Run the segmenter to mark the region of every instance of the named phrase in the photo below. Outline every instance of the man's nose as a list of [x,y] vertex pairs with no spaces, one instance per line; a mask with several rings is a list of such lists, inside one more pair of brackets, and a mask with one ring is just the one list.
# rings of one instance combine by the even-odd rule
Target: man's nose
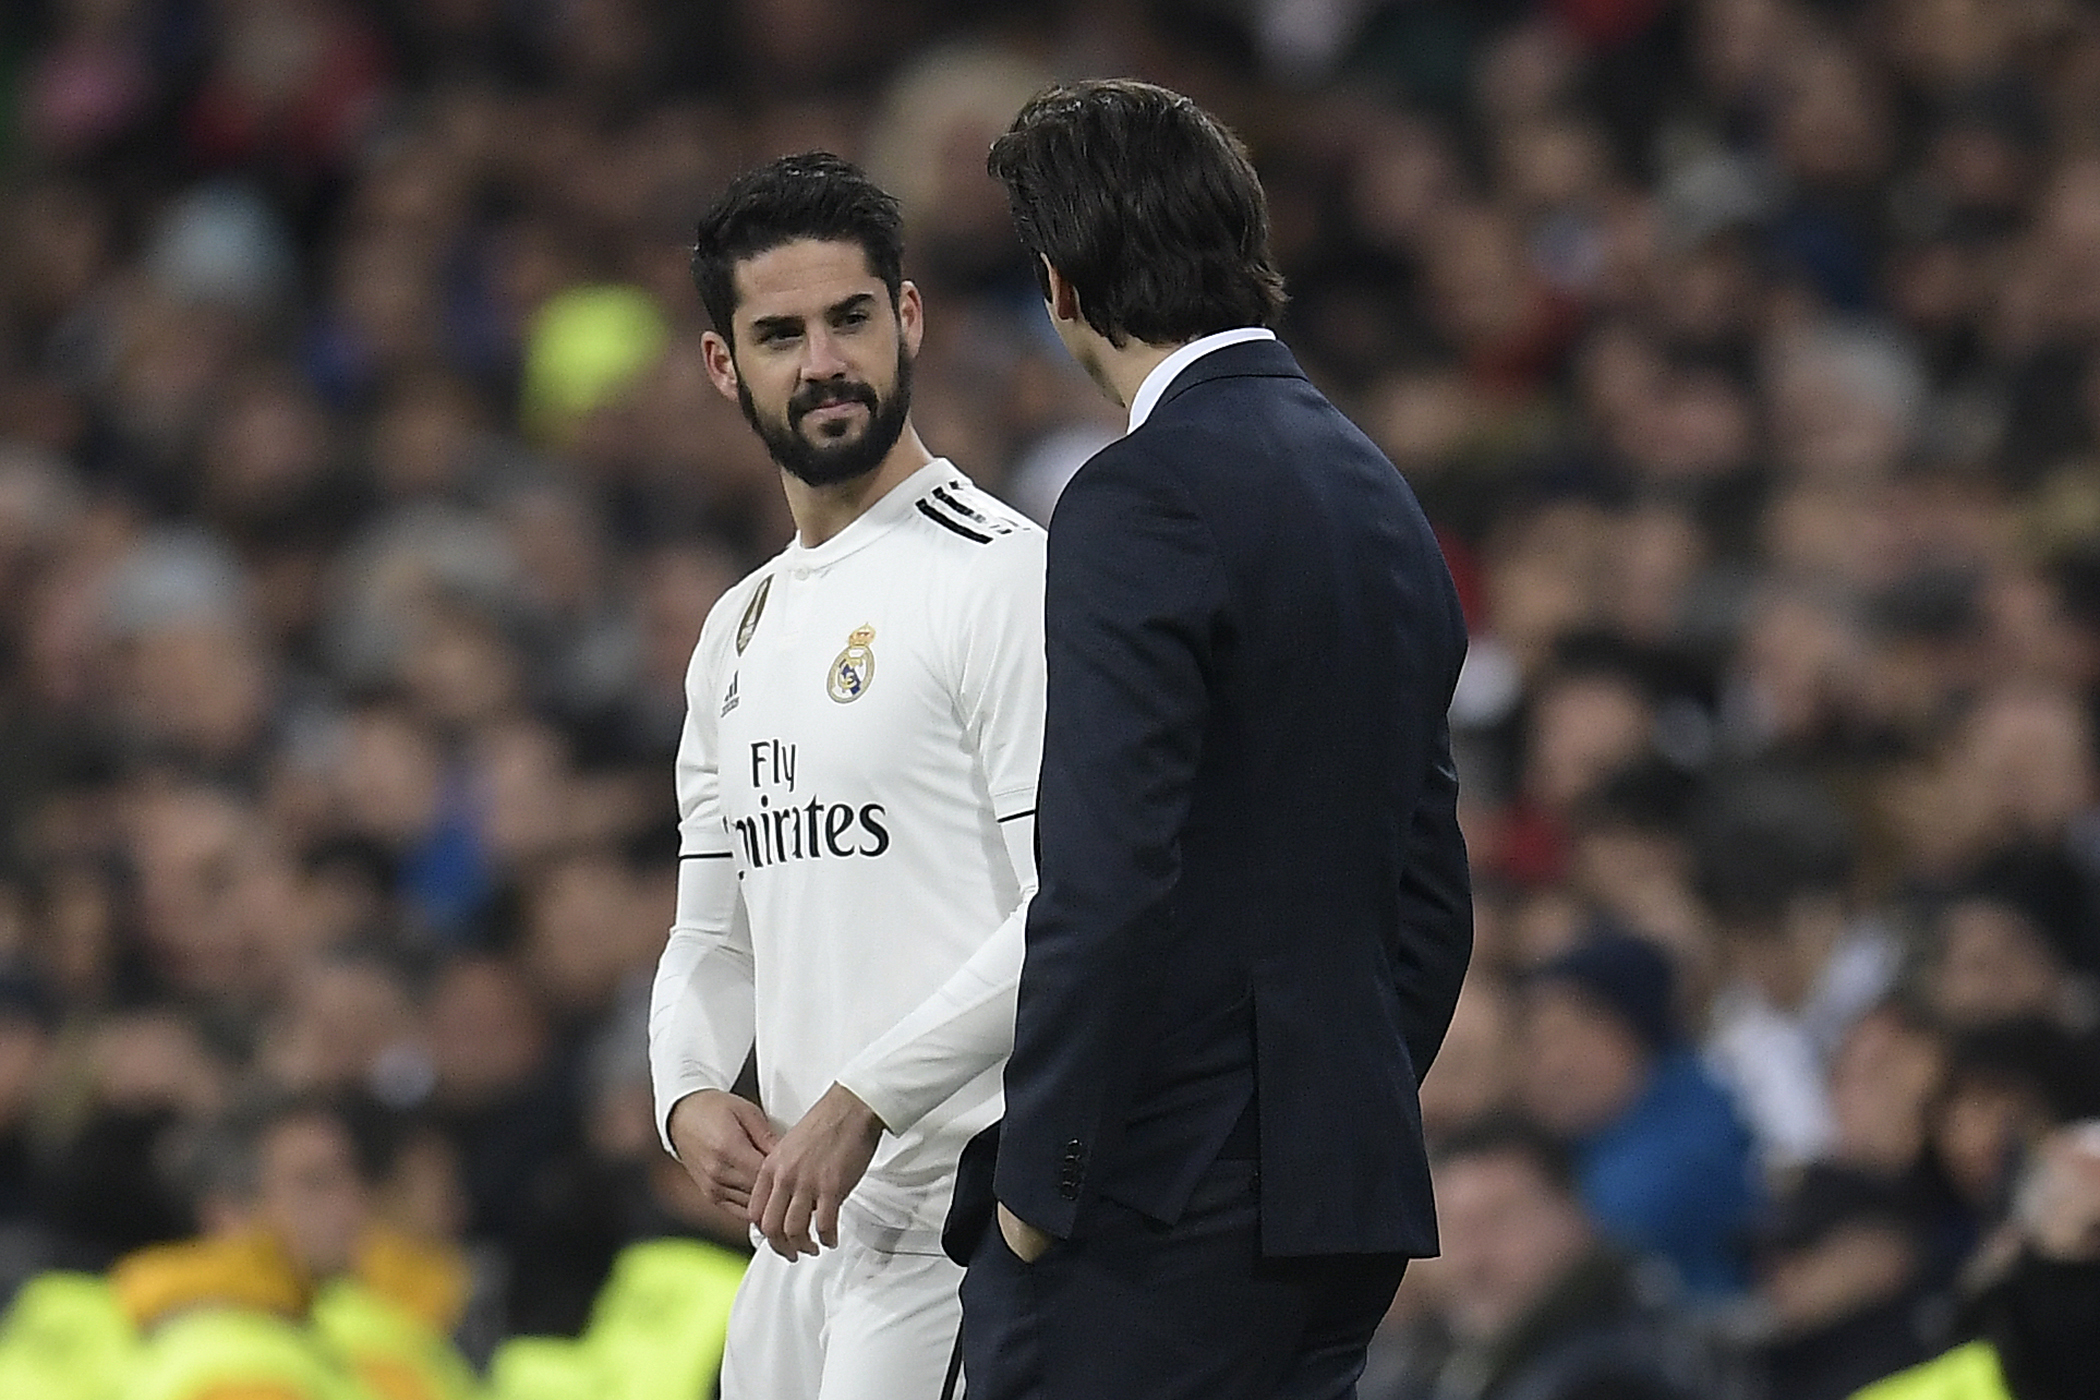
[[802,376],[806,381],[821,381],[839,377],[845,374],[849,366],[837,339],[828,332],[820,330],[812,333],[807,337]]

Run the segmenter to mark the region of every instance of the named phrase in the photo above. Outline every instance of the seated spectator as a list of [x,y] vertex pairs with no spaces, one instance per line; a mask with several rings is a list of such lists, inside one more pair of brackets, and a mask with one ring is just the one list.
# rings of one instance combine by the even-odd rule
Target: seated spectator
[[1479,1123],[1448,1141],[1434,1161],[1444,1255],[1426,1268],[1437,1273],[1437,1304],[1426,1314],[1380,1333],[1359,1392],[1367,1400],[1436,1400],[1459,1394],[1474,1400],[1562,1400],[1610,1396],[1625,1400],[1703,1400],[1726,1393],[1727,1378],[1712,1352],[1671,1306],[1671,1285],[1604,1240],[1579,1199],[1568,1156],[1544,1130],[1519,1118]]
[[2017,1194],[2019,1207],[2010,1223],[2008,1260],[1981,1297],[1979,1336],[1929,1362],[1860,1391],[1856,1400],[2063,1400],[2100,1394],[2100,1349],[2093,1345],[2094,1320],[2100,1317],[2100,1123],[2089,1122],[2056,1130],[2041,1144]]
[[1865,1012],[1841,1038],[1831,1064],[1829,1088],[1833,1128],[1831,1157],[1848,1165],[1891,1178],[1916,1172],[1924,1161],[1929,1110],[1945,1074],[1946,1041],[1927,1011],[1908,998],[1892,997]]
[[1753,771],[1715,785],[1698,818],[1699,885],[1719,936],[1720,984],[1711,1008],[1705,1051],[1741,1107],[1768,1169],[1794,1168],[1828,1152],[1835,1131],[1827,1087],[1830,1062],[1847,1027],[1888,989],[1900,961],[1899,943],[1874,919],[1860,917],[1852,907],[1853,839],[1847,818],[1820,786],[1803,777],[1777,770]]
[[182,1133],[222,1110],[229,1074],[194,1020],[173,1009],[148,1006],[107,1016],[61,1063],[57,1072],[81,1086],[82,1100],[41,1166],[39,1194],[57,1240],[48,1264],[100,1272],[125,1252],[184,1234],[189,1210],[159,1168]]
[[[1685,774],[1667,759],[1651,756],[1612,772],[1591,790],[1570,812],[1569,883],[1588,905],[1602,915],[1641,931],[1672,957],[1690,990],[1702,995],[1715,974],[1709,915],[1699,899],[1694,880],[1693,848],[1686,834],[1691,785]],[[1685,702],[1675,696],[1664,705],[1681,707]]]
[[1756,1200],[1750,1136],[1726,1096],[1677,1029],[1672,965],[1651,943],[1609,928],[1600,928],[1575,947],[1533,970],[1524,983],[1522,1098],[1526,1108],[1571,1145],[1583,1205],[1605,1234],[1630,1249],[1657,1254],[1675,1266],[1687,1290],[1709,1297],[1743,1286],[1742,1239]]
[[1820,1162],[1809,1166],[1777,1200],[1758,1233],[1757,1289],[1769,1331],[1758,1356],[1767,1394],[1789,1400],[1843,1400],[1861,1386],[1922,1359],[1928,1353],[1925,1263],[1920,1228],[1908,1198],[1897,1184],[1855,1169]]
[[1927,1289],[1943,1290],[1950,1285],[1975,1240],[1975,1218],[1949,1182],[1942,1163],[1931,1145],[1935,1113],[1948,1075],[1949,1039],[1923,1006],[1901,995],[1886,999],[1860,1017],[1842,1039],[1831,1066],[1830,1096],[1833,1112],[1833,1141],[1825,1163],[1888,1183],[1901,1193],[1913,1220]]
[[1977,867],[1938,914],[1932,925],[1931,959],[1925,978],[1934,1008],[1948,1024],[1961,1027],[2032,1016],[2052,1018],[2076,1029],[2089,1029],[2095,1020],[2094,997],[2087,971],[2091,916],[2078,872],[2066,857],[2042,850],[2015,848],[1997,853]]
[[1975,1221],[1985,1225],[2003,1215],[2019,1164],[2053,1126],[2100,1114],[2100,1060],[2094,1048],[2047,1019],[2030,1017],[1970,1028],[1953,1038],[1946,1076],[1929,1118],[1930,1146],[1943,1177]]
[[300,1400],[350,1400],[359,1390],[345,1381],[355,1375],[375,1394],[407,1400],[461,1400],[472,1391],[471,1371],[446,1339],[464,1298],[464,1274],[454,1254],[410,1239],[378,1222],[350,1126],[342,1114],[321,1099],[286,1099],[230,1114],[192,1143],[187,1166],[201,1234],[194,1239],[149,1248],[121,1260],[109,1278],[118,1304],[142,1337],[129,1394],[168,1400],[247,1393]]
[[413,1106],[429,1093],[433,1072],[420,1038],[406,975],[382,958],[356,953],[338,953],[315,960],[293,984],[260,1035],[255,1060],[274,1083],[291,1090],[333,1093],[369,1092],[397,1109]]
[[[460,1176],[469,1202],[467,1236],[514,1252],[549,1225],[560,1182],[584,1148],[576,1064],[560,1054],[545,1012],[519,968],[508,958],[478,954],[456,958],[438,970],[426,1005],[425,1022],[436,1079],[430,1110],[458,1147]],[[508,1325],[542,1329],[532,1298],[544,1278],[514,1275],[506,1314]]]

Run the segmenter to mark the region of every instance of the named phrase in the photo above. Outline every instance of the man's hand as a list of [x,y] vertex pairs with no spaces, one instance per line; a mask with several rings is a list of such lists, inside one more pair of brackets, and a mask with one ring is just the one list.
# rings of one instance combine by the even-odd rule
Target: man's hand
[[856,1094],[835,1083],[772,1149],[761,1166],[750,1198],[749,1217],[777,1253],[789,1260],[819,1252],[810,1227],[825,1247],[836,1247],[840,1205],[866,1171],[886,1126]]
[[668,1120],[668,1133],[680,1161],[710,1202],[743,1214],[750,1208],[752,1190],[766,1156],[776,1145],[776,1137],[764,1112],[752,1102],[722,1090],[699,1090],[676,1101]]
[[1008,1248],[1025,1264],[1033,1264],[1047,1252],[1055,1238],[1047,1232],[1025,1222],[1015,1215],[1002,1203],[997,1206],[996,1215],[998,1227]]
[[2068,1262],[2100,1261],[2100,1123],[2086,1123],[2055,1131],[2043,1142],[2021,1192],[2017,1212],[2031,1247],[2043,1257]]

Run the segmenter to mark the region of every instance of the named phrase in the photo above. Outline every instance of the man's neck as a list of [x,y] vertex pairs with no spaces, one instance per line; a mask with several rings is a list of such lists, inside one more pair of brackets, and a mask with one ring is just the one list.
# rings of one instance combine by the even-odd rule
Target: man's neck
[[821,486],[811,485],[783,469],[781,473],[786,497],[801,546],[813,549],[839,534],[894,488],[934,459],[909,423],[893,447],[874,471],[844,482]]
[[1127,410],[1135,399],[1146,378],[1164,361],[1182,347],[1183,341],[1159,346],[1131,338],[1120,348],[1113,346],[1106,338],[1095,335],[1094,339],[1097,379],[1120,407]]

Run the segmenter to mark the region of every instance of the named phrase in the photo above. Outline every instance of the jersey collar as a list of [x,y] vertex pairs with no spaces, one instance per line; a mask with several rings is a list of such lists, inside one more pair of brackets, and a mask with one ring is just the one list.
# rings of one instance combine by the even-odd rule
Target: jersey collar
[[826,566],[873,542],[907,517],[916,501],[938,485],[961,476],[951,461],[943,457],[932,460],[886,492],[837,534],[815,547],[804,546],[796,536],[782,554],[783,560],[794,565],[811,568]]

